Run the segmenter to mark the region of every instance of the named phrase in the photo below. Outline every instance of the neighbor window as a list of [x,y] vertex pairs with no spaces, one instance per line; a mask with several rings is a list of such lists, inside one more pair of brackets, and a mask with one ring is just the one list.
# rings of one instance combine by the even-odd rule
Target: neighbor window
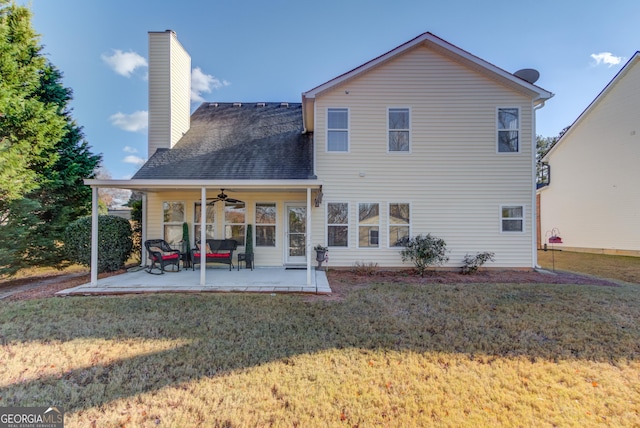
[[245,226],[246,210],[244,201],[235,203],[229,202],[225,202],[224,212],[225,218],[225,239],[233,239],[237,241],[239,246],[245,246]]
[[524,222],[524,206],[501,206],[501,228],[502,232],[523,232]]
[[327,151],[334,152],[348,152],[349,148],[349,118],[348,109],[344,108],[329,108],[327,112]]
[[359,247],[379,247],[379,223],[380,219],[379,212],[379,203],[360,203],[359,206],[358,219]]
[[171,245],[178,245],[182,239],[183,233],[182,235],[183,224],[185,220],[185,202],[177,202],[165,201],[163,204],[163,222],[164,240],[168,242]]
[[330,247],[348,247],[348,203],[327,203],[327,245]]
[[497,128],[498,136],[498,152],[519,152],[519,108],[498,108]]
[[410,110],[407,108],[389,108],[388,113],[388,150],[391,152],[409,152],[410,148]]
[[389,206],[389,247],[397,247],[405,245],[406,240],[409,238],[410,232],[410,208],[409,204],[403,203],[391,203]]
[[276,203],[256,203],[256,247],[276,247]]
[[[205,231],[206,235],[206,239],[214,239],[214,235],[215,227],[214,223],[215,221],[215,207],[212,203],[212,205],[206,205],[206,210],[205,214],[206,218],[206,227]],[[201,235],[201,203],[197,201],[194,205],[194,242],[199,242]]]

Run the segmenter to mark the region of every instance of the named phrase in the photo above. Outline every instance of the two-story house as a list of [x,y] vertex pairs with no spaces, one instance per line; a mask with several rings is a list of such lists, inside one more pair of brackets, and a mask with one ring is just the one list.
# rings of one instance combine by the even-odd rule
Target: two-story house
[[144,192],[144,233],[147,238],[181,239],[183,222],[189,223],[192,239],[233,238],[244,246],[247,224],[253,224],[255,265],[263,266],[312,266],[312,248],[319,244],[329,246],[330,266],[348,267],[357,262],[376,263],[381,267],[402,267],[400,242],[406,237],[430,233],[446,241],[450,259],[448,267],[459,267],[465,254],[492,250],[496,258],[492,266],[506,268],[531,268],[536,265],[535,194],[535,112],[552,94],[427,32],[346,73],[303,93],[302,102],[204,103],[188,117],[190,58],[172,31],[150,33],[149,82],[149,159],[131,180],[86,180],[93,187],[124,187]]

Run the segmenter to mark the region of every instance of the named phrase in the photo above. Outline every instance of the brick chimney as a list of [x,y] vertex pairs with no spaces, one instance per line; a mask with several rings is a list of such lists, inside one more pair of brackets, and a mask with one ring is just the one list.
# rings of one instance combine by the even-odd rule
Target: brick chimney
[[151,157],[157,149],[162,148],[171,149],[190,127],[190,97],[191,75],[191,58],[178,40],[175,31],[167,30],[163,32],[149,32],[149,68],[148,85],[149,89],[148,138],[148,156]]

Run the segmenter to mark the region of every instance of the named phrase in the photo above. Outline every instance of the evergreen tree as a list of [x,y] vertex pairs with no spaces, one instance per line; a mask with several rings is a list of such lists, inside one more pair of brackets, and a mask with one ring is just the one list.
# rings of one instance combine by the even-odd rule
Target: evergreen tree
[[[83,179],[92,176],[101,159],[100,155],[92,154],[80,128],[73,119],[68,105],[72,98],[72,91],[62,85],[62,74],[41,55],[36,36],[30,26],[30,13],[28,9],[0,0],[0,142],[0,235],[0,274],[12,274],[21,268],[34,265],[61,266],[64,260],[60,244],[66,225],[79,217],[90,213],[91,189],[83,184]],[[22,52],[15,44],[22,41],[23,50],[30,52],[21,63],[17,54]],[[29,115],[38,110],[44,115],[37,120]],[[14,73],[24,73],[26,77],[16,79]],[[20,81],[28,90],[20,91]],[[5,113],[4,106],[11,106]]]

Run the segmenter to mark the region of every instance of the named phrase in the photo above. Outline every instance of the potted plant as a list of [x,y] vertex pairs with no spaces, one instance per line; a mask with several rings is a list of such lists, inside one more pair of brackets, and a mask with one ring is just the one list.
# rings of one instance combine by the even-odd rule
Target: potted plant
[[316,252],[316,260],[318,263],[318,269],[321,269],[322,265],[323,262],[326,261],[328,248],[319,244],[314,247],[314,249]]

